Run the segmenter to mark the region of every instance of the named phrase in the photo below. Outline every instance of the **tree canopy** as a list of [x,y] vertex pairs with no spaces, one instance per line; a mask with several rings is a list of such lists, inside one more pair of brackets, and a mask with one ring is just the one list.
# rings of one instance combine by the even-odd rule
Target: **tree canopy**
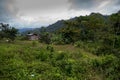
[[14,40],[15,40],[16,35],[18,31],[16,28],[12,27],[11,28],[9,24],[6,24],[0,23],[0,39],[7,38],[13,41]]

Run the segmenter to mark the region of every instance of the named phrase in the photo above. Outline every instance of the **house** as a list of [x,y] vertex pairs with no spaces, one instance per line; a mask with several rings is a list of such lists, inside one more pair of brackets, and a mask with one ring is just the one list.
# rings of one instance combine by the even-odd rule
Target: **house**
[[37,34],[29,33],[28,35],[27,33],[27,38],[30,40],[38,40],[39,39],[39,35]]

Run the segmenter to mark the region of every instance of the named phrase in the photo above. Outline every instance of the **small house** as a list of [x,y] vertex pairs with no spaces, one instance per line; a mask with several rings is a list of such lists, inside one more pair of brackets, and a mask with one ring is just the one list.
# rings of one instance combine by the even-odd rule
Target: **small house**
[[37,34],[29,33],[28,35],[27,33],[27,38],[30,40],[38,40],[39,39],[39,35]]

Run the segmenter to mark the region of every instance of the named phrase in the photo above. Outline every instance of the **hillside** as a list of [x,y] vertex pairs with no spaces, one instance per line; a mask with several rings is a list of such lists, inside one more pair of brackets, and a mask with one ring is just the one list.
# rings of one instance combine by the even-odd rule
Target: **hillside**
[[[118,63],[116,57],[112,55],[100,56],[93,55],[93,54],[88,52],[83,49],[77,48],[71,45],[48,45],[36,42],[35,43],[37,44],[33,44],[33,42],[29,41],[17,41],[13,44],[9,43],[0,43],[0,65],[2,66],[0,69],[0,79],[3,80],[14,80],[12,79],[19,80],[17,79],[24,80],[41,80],[39,79],[46,80],[55,80],[98,80],[105,80],[109,79],[114,80],[118,80],[119,76],[116,74],[118,74],[116,68],[118,68],[117,66],[113,65]],[[113,79],[111,79],[112,76]]]
[[[87,16],[79,16],[81,17],[77,17],[66,20],[60,20],[46,27],[43,28],[45,28],[47,32],[54,32],[58,30],[60,30],[60,29],[65,27],[65,22],[68,21],[75,21],[79,19],[81,19],[82,21],[82,17],[83,18]],[[101,13],[92,13],[86,17],[93,17],[100,18],[101,20],[101,18],[105,20],[105,21],[109,21],[106,19],[110,16],[99,14]],[[36,28],[36,29],[24,31],[24,33],[31,32],[35,33],[33,32],[38,33],[39,33],[43,30],[40,28]],[[83,21],[84,21],[85,20],[83,20]]]
[[46,26],[46,31],[51,32],[58,30],[64,26],[64,20],[60,20],[60,21],[55,22],[57,23],[52,24],[47,27]]
[[[17,29],[13,27],[12,28],[8,25],[10,24],[5,24],[1,23],[0,26],[0,76],[0,80],[119,80],[120,78],[120,14],[119,12],[108,16],[104,16],[98,13],[92,13],[88,16],[82,16],[78,17],[68,20],[66,20],[62,22],[60,21],[50,26],[49,29],[44,27],[35,29],[36,30],[32,30],[35,34],[37,30],[39,34],[40,32],[40,36],[39,40],[30,41],[29,37],[35,38],[35,35],[25,36],[21,35],[17,36]],[[59,26],[64,23],[65,24],[61,27]],[[55,34],[54,31],[50,32],[51,30],[55,30]],[[58,27],[54,29],[51,29],[55,27]],[[45,31],[48,29],[48,32]]]

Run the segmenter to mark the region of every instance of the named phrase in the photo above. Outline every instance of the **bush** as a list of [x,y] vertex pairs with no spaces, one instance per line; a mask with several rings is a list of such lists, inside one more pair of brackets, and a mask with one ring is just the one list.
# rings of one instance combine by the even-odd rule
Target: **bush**
[[54,49],[52,45],[48,45],[48,46],[42,48],[38,47],[31,47],[32,41],[31,44],[20,44],[20,41],[19,43],[9,44],[4,44],[0,43],[0,65],[2,66],[0,69],[0,76],[1,80],[41,80],[39,79],[45,80],[49,79],[50,80],[100,80],[98,79],[105,80],[119,80],[120,78],[120,62],[119,58],[113,55],[107,55],[99,56],[83,53],[85,52],[75,52],[57,51]]
[[46,50],[51,51],[49,52],[54,52],[54,48],[50,45],[47,45]]
[[37,42],[36,41],[32,41],[32,45],[34,48],[37,44]]
[[95,54],[98,55],[103,55],[112,54],[113,53],[113,49],[109,46],[103,45],[97,49]]
[[30,39],[26,36],[19,36],[18,40],[25,41],[23,40],[28,40]]
[[63,35],[53,35],[51,39],[51,41],[52,43],[57,45],[60,44],[64,44],[64,42],[62,36]]
[[51,42],[51,35],[48,33],[43,33],[45,34],[41,34],[39,39],[39,43],[40,42],[48,44],[52,43]]
[[120,76],[119,70],[120,71],[119,69],[120,65],[118,62],[119,62],[119,59],[113,55],[107,55],[105,56],[100,57],[102,58],[97,59],[93,59],[92,62],[94,70],[99,70],[97,71],[105,76],[103,77],[107,79],[105,80],[119,80]]
[[83,48],[84,44],[82,41],[78,41],[74,43],[75,48],[76,47]]

